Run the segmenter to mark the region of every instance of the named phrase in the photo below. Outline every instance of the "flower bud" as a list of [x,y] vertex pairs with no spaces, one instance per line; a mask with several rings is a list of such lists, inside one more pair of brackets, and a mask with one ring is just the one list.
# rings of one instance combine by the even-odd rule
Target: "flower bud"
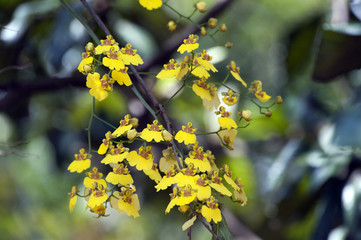
[[232,48],[233,44],[231,42],[227,42],[225,45],[226,48]]
[[227,31],[227,27],[226,24],[223,23],[220,27],[220,31],[222,32],[226,32]]
[[129,123],[133,125],[133,128],[137,128],[138,126],[138,122],[140,121],[136,118],[130,118]]
[[175,22],[173,21],[169,21],[167,25],[170,32],[171,30],[172,32],[175,31],[177,26]]
[[190,210],[190,207],[187,205],[183,205],[179,207],[178,210],[179,211],[182,213],[185,213]]
[[206,36],[207,35],[207,31],[205,27],[203,25],[201,28],[201,34],[202,36]]
[[164,139],[164,140],[169,142],[172,141],[173,137],[172,134],[170,134],[167,130],[163,130],[162,132],[162,136]]
[[89,52],[93,52],[94,50],[94,46],[92,42],[88,42],[85,47],[86,51]]
[[241,118],[242,116],[247,122],[251,120],[252,116],[252,112],[249,110],[242,110],[240,116],[241,114]]
[[269,110],[267,110],[265,114],[267,117],[271,117],[272,116],[272,112]]
[[127,131],[127,137],[129,140],[133,140],[137,135],[137,131],[135,129],[131,129]]
[[276,99],[276,104],[282,104],[283,102],[283,100],[281,96],[277,96]]
[[88,74],[92,72],[92,67],[89,65],[87,64],[83,66],[83,73]]
[[198,11],[202,13],[206,12],[206,3],[202,1],[198,1],[198,2],[194,4],[194,6]]
[[216,27],[217,23],[218,20],[215,18],[209,18],[208,23],[209,27],[213,29],[214,28]]

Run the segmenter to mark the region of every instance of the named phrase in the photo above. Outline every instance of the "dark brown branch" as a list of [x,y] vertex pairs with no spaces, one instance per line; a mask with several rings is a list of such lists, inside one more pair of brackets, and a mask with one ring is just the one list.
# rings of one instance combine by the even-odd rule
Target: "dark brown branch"
[[80,0],[89,13],[90,13],[96,22],[103,31],[107,36],[110,35],[111,35],[110,32],[107,27],[106,27],[104,23],[95,12],[90,6],[87,2],[86,0]]
[[34,83],[30,83],[17,86],[12,86],[11,89],[2,89],[6,94],[0,101],[0,111],[6,111],[10,106],[14,106],[14,103],[18,103],[21,98],[22,102],[34,94],[41,92],[52,90],[57,90],[65,87],[70,85],[75,86],[84,86],[84,80],[80,78],[68,77],[70,78],[50,78],[38,80]]
[[27,63],[27,64],[20,66],[9,66],[4,68],[0,70],[0,74],[2,74],[4,72],[11,70],[23,70],[32,66],[32,63]]
[[220,239],[208,225],[203,221],[202,216],[197,215],[199,216],[197,216],[198,219],[204,226],[212,235],[216,240],[220,240]]

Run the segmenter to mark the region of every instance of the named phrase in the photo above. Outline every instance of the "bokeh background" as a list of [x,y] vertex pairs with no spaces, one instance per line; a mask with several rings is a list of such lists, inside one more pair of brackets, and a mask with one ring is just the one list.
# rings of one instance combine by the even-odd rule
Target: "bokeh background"
[[[201,37],[200,44],[202,48],[208,49],[219,72],[212,77],[212,81],[222,81],[227,73],[226,66],[233,59],[240,68],[241,77],[249,83],[255,80],[263,80],[264,89],[272,96],[281,95],[285,104],[271,108],[273,114],[271,119],[257,113],[257,109],[245,96],[247,91],[234,81],[228,83],[241,94],[241,100],[233,110],[250,109],[255,112],[250,127],[239,130],[233,152],[221,147],[216,136],[204,137],[201,141],[205,148],[213,150],[220,167],[223,163],[229,164],[234,175],[242,177],[249,202],[243,207],[224,199],[224,216],[235,239],[328,239],[332,240],[361,239],[361,166],[360,162],[361,126],[361,71],[361,29],[359,1],[329,0],[238,0],[229,2],[224,10],[216,12],[219,23],[227,23],[228,31],[214,36],[218,43],[234,42],[231,51],[216,45],[211,37]],[[4,1],[0,2],[0,239],[186,239],[188,235],[180,229],[187,218],[174,210],[169,215],[163,215],[169,199],[167,190],[156,194],[153,184],[144,176],[137,174],[135,182],[141,203],[141,217],[135,219],[109,210],[110,216],[98,219],[85,210],[85,201],[79,199],[72,215],[68,210],[68,193],[73,185],[81,186],[84,174],[70,174],[66,169],[80,148],[87,147],[87,129],[92,101],[85,84],[85,77],[76,70],[86,43],[91,40],[85,29],[64,7],[60,1],[50,0],[24,1],[20,0]],[[189,22],[182,20],[174,34],[166,30],[168,20],[176,20],[177,15],[165,7],[151,12],[143,9],[136,0],[97,0],[89,2],[119,42],[130,42],[145,60],[144,70],[157,73],[168,58],[180,56],[168,53],[165,49],[173,44],[179,44],[187,35]],[[213,115],[203,108],[200,100],[190,89],[186,89],[166,107],[176,127],[191,121],[201,131],[213,131],[218,125]],[[128,112],[144,122],[139,129],[152,120],[133,93],[123,87],[117,87],[108,99],[96,105],[97,114],[114,125]],[[154,76],[148,76],[145,81],[155,92],[158,99],[163,102],[179,87],[175,81],[157,82]],[[79,1],[67,1],[78,15],[83,17],[100,38],[105,37]],[[95,119],[91,131],[93,149],[97,148],[108,127]],[[169,4],[188,16],[193,10],[193,0],[169,0]],[[210,239],[211,235],[198,222],[193,231],[193,239]],[[207,0],[207,8],[211,9],[219,1]],[[193,20],[200,19],[203,15],[196,13]],[[99,166],[103,172],[110,170]],[[99,159],[94,153],[94,161]]]

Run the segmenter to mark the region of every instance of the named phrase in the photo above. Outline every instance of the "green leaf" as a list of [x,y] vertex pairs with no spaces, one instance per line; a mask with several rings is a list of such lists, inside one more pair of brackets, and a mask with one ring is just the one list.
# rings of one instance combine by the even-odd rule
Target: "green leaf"
[[223,214],[222,215],[222,221],[217,225],[216,232],[215,232],[218,237],[223,240],[232,240],[233,238],[230,232],[229,233],[229,228]]

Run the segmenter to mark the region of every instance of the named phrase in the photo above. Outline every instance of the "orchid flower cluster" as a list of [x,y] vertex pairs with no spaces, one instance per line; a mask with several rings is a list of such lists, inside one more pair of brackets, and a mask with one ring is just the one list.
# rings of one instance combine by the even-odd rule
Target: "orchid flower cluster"
[[[180,212],[187,214],[189,218],[182,227],[184,231],[192,226],[196,219],[204,218],[207,222],[218,224],[222,219],[220,197],[228,197],[243,206],[248,202],[241,179],[233,176],[228,164],[218,167],[213,152],[199,145],[199,137],[204,134],[196,134],[197,130],[190,121],[177,131],[170,131],[160,119],[154,119],[153,123],[148,123],[146,128],[138,130],[139,120],[126,113],[123,119],[119,121],[119,126],[106,133],[104,138],[95,152],[102,157],[100,162],[111,167],[112,171],[105,176],[98,170],[90,152],[81,149],[69,166],[68,171],[80,173],[87,171],[83,180],[84,194],[79,194],[80,190],[75,185],[70,194],[69,210],[72,212],[79,196],[84,198],[87,202],[86,208],[100,217],[107,216],[107,210],[109,206],[115,209],[121,214],[126,214],[135,218],[139,217],[140,204],[135,183],[132,174],[137,171],[142,172],[154,182],[155,191],[170,190],[170,198],[164,213],[169,213],[176,205]],[[238,102],[240,94],[230,88],[227,92],[218,93],[217,83],[210,81],[212,74],[218,72],[217,68],[212,64],[212,58],[205,49],[199,50],[199,37],[191,33],[176,50],[181,54],[180,60],[170,59],[155,77],[159,81],[170,78],[176,79],[183,82],[182,88],[188,85],[201,100],[206,109],[218,115],[219,130],[212,133],[218,136],[222,145],[232,150],[237,133],[237,129],[248,126],[252,118],[252,112],[248,110],[242,110],[237,113],[235,118],[231,118],[231,112],[225,108],[234,105]],[[121,48],[112,36],[108,35],[106,39],[100,40],[101,44],[95,47],[93,43],[86,44],[78,70],[86,76],[86,85],[89,89],[89,93],[98,101],[102,101],[108,97],[113,89],[115,82],[124,87],[132,86],[132,81],[128,73],[129,65],[137,66],[143,64],[143,60],[137,52],[129,43]],[[267,102],[272,98],[263,90],[261,81],[257,80],[251,83],[247,93],[253,102],[257,98],[260,102]],[[231,61],[227,67],[228,75],[220,85],[224,85],[231,75],[242,87],[247,88],[247,83],[240,77],[240,68],[236,66],[235,61]],[[141,4],[150,10],[162,6],[162,1],[147,1],[139,0]],[[161,159],[156,159],[152,149],[155,144],[159,147],[164,146]],[[275,104],[282,104],[282,98],[277,96]],[[135,143],[142,143],[142,147],[134,147],[140,145]],[[105,69],[103,75],[101,69]]]

